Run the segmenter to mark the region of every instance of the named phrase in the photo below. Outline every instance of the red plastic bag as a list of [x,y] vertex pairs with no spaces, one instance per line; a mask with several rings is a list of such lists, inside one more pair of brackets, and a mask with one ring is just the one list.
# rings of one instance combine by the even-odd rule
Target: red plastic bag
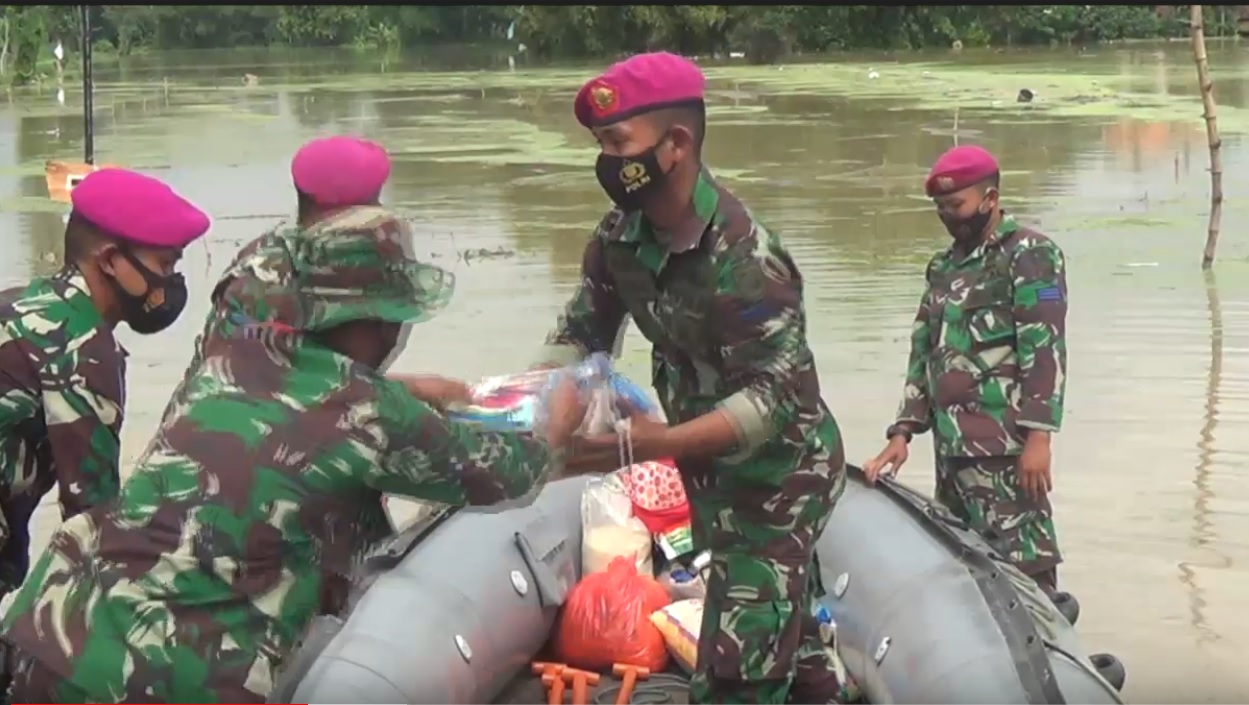
[[609,565],[606,571],[589,575],[572,588],[562,612],[554,646],[560,662],[586,670],[606,670],[619,663],[649,668],[652,673],[662,671],[667,664],[668,655],[663,636],[650,620],[650,614],[670,604],[670,599],[664,587],[652,577],[639,574],[633,561],[627,557],[617,557]]

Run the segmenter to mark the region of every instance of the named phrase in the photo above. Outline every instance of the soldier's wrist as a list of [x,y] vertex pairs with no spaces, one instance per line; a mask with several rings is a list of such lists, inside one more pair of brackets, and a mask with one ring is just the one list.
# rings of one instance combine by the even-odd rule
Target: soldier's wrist
[[885,431],[886,440],[891,442],[897,439],[901,439],[904,443],[908,444],[913,440],[914,432],[910,425],[904,422],[901,422],[890,425]]
[[1051,444],[1051,432],[1040,429],[1027,429],[1025,439],[1025,445],[1047,446]]

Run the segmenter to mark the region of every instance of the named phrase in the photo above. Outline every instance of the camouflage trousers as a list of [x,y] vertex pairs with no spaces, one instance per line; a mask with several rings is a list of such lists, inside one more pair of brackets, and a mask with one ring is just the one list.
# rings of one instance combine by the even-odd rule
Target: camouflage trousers
[[1062,560],[1058,547],[1050,503],[1047,497],[1037,501],[1019,487],[1018,456],[963,457],[938,457],[936,461],[936,499],[981,534],[1023,572],[1050,589],[1056,588],[1057,567]]
[[687,464],[680,465],[690,499],[696,548],[712,551],[696,671],[690,685],[690,703],[841,703],[845,681],[832,645],[825,643],[812,611],[814,599],[821,593],[815,545],[845,485],[844,458],[840,450],[819,458],[806,469],[791,470],[777,483],[752,483],[735,486],[731,478],[707,478],[714,488],[698,482],[698,473],[687,473]]
[[5,659],[7,675],[9,680],[7,703],[87,703],[98,702],[85,692],[70,685],[34,658],[17,648],[6,644],[5,649]]

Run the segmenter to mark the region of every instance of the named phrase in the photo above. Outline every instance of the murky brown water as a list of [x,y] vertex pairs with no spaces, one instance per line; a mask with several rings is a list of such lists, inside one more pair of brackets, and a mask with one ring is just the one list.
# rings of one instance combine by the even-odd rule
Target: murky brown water
[[[1227,111],[1225,232],[1219,265],[1208,279],[1198,270],[1207,199],[1206,152],[1191,61],[1180,46],[962,57],[957,64],[862,64],[819,69],[716,70],[709,154],[727,182],[786,237],[807,279],[812,338],[829,401],[842,421],[855,459],[875,453],[900,391],[908,330],[926,259],[946,239],[919,186],[926,166],[956,139],[983,143],[999,155],[1006,169],[1004,200],[1022,219],[1057,237],[1069,255],[1071,295],[1069,421],[1057,445],[1057,515],[1068,559],[1063,578],[1084,604],[1081,630],[1090,649],[1116,652],[1128,665],[1130,698],[1138,702],[1242,702],[1249,697],[1249,672],[1238,660],[1249,647],[1249,616],[1244,608],[1249,566],[1249,244],[1239,226],[1248,211],[1249,151],[1236,132],[1249,131],[1249,77],[1236,73],[1249,51],[1230,44],[1213,50],[1220,99]],[[315,59],[280,53],[211,53],[138,57],[126,66],[98,66],[97,141],[100,160],[147,169],[175,186],[217,217],[207,244],[187,253],[193,301],[170,334],[145,339],[122,332],[132,354],[124,456],[137,457],[187,360],[213,278],[235,249],[293,206],[286,164],[297,145],[317,133],[355,130],[385,142],[396,158],[387,200],[414,216],[424,248],[455,265],[462,287],[449,313],[422,327],[399,366],[473,378],[525,366],[575,282],[582,242],[606,205],[591,176],[592,147],[571,118],[570,96],[588,70],[510,71],[460,57],[462,73],[411,72],[408,63],[322,53]],[[15,245],[0,263],[0,285],[55,267],[61,212],[47,204],[41,164],[47,158],[80,158],[79,90],[70,85],[66,107],[58,106],[54,88],[0,102],[0,224]],[[930,443],[921,438],[904,478],[930,488]],[[644,378],[646,348],[634,332],[624,364]],[[1014,93],[1026,86],[1041,96],[1031,108],[1014,105]],[[49,505],[40,516],[40,543],[57,518]],[[260,86],[243,87],[243,72],[260,75]],[[513,252],[513,256],[482,256],[477,250]]]

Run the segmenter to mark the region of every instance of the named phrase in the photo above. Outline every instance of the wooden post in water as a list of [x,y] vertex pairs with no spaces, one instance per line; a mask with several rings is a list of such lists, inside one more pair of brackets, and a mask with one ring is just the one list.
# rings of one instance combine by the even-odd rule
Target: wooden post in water
[[84,129],[84,162],[88,165],[94,165],[94,123],[93,116],[92,33],[90,10],[89,4],[80,6],[82,30],[81,49],[83,93]]
[[1190,34],[1203,105],[1203,115],[1206,125],[1210,162],[1211,186],[1211,207],[1206,241],[1202,261],[1202,269],[1208,269],[1214,261],[1220,229],[1223,194],[1222,188],[1221,141],[1218,130],[1216,108],[1213,92],[1213,84],[1209,74],[1209,67],[1204,35],[1203,6],[1193,5],[1190,9]]

